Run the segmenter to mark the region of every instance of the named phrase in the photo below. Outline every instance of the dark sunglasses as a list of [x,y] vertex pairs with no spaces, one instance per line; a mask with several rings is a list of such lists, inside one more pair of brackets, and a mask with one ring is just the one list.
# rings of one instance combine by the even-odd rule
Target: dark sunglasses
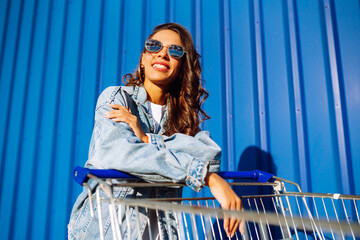
[[[164,46],[160,41],[153,39],[148,39],[145,43],[145,47],[147,51],[154,53],[159,52]],[[167,50],[169,55],[174,58],[181,58],[184,54],[185,52],[183,47],[181,46],[175,45],[173,44],[169,46]]]

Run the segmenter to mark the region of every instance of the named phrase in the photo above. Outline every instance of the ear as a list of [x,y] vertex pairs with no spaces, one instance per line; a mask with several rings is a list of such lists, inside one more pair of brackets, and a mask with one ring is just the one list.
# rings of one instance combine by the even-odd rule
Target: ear
[[141,58],[140,65],[145,65],[143,64],[144,60],[144,53],[141,53]]

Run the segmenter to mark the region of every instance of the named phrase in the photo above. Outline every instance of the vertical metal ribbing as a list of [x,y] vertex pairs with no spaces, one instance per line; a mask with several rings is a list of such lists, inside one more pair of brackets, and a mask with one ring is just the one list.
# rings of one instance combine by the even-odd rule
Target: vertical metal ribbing
[[147,37],[151,31],[152,30],[151,21],[151,17],[152,7],[151,9],[152,2],[150,1],[145,1],[143,4],[145,8],[144,11],[145,16],[143,19],[143,25],[145,26],[145,30],[144,28],[140,49],[142,50],[144,46],[144,42]]
[[[51,9],[55,1],[51,0],[48,5],[46,21],[47,22],[44,32],[45,30],[44,50],[41,57],[42,61],[40,76],[41,85],[44,86],[46,79],[46,73],[49,66],[51,64],[49,58],[48,54],[50,46],[50,36],[52,21],[53,12]],[[37,230],[35,230],[38,224],[33,221],[36,209],[36,200],[38,197],[38,191],[40,191],[37,183],[39,183],[39,179],[38,175],[41,173],[41,169],[37,167],[34,168],[32,183],[31,184],[32,187],[31,191],[35,194],[33,194],[29,204],[30,207],[29,212],[28,222],[27,236],[34,237],[34,234],[39,234]],[[39,166],[41,163],[41,150],[42,126],[46,120],[43,116],[44,113],[40,111],[38,117],[38,121],[36,127],[38,130],[35,137],[36,141],[35,148],[34,162],[34,166]],[[56,139],[55,134],[57,127],[58,121],[53,125],[55,126],[49,135],[53,136],[51,142],[52,148],[52,160],[54,156],[54,149],[56,145]],[[45,205],[47,209],[51,209],[50,194],[50,188],[40,190],[43,192],[46,192],[46,200]],[[45,104],[45,87],[41,92],[39,100],[39,109],[43,109]],[[48,223],[50,218],[49,215],[51,214],[46,214],[43,221]],[[55,80],[57,86],[56,89],[59,89],[60,85],[58,79]],[[51,161],[49,169],[53,169],[54,161]],[[47,234],[48,230],[45,230],[45,235]],[[57,92],[57,96],[59,96],[59,90]],[[58,106],[59,100],[56,105],[54,106]],[[48,186],[52,187],[51,184]]]
[[201,39],[202,31],[202,23],[201,18],[202,20],[202,14],[201,9],[202,5],[201,0],[196,0],[195,5],[195,46],[197,51],[201,56],[202,52],[202,37]]
[[168,16],[169,22],[174,22],[175,20],[175,7],[173,1],[174,0],[169,0],[168,6],[169,18]]
[[[29,45],[29,53],[26,60],[22,60],[27,64],[25,69],[26,73],[24,77],[24,94],[22,106],[19,109],[22,107],[22,114],[21,118],[26,119],[28,109],[23,109],[27,106],[27,101],[32,101],[29,98],[29,93],[28,91],[30,83],[30,76],[31,62],[34,51],[35,26],[36,24],[36,12],[38,8],[38,0],[35,0],[32,9],[28,9],[32,11],[31,32],[30,40]],[[9,238],[16,238],[16,231],[20,227],[16,224],[18,220],[15,218],[20,217],[16,214],[22,206],[18,206],[25,204],[20,199],[19,195],[20,191],[14,191],[14,199],[12,207],[12,213],[10,219]],[[31,157],[27,156],[25,162],[22,152],[24,148],[24,140],[25,130],[21,132],[19,138],[19,144],[18,148],[19,150],[16,156],[16,167],[20,170],[20,174],[22,174],[22,168],[32,161]],[[14,180],[15,189],[20,189],[25,185],[20,181],[23,176],[21,175]],[[30,166],[27,166],[33,173],[34,165]],[[28,231],[29,223],[27,221],[26,231]],[[22,218],[24,214],[22,214],[20,218]],[[29,196],[30,202],[31,196]]]
[[[195,8],[194,15],[195,13],[195,47],[197,52],[202,56],[202,37],[201,39],[202,33],[202,10],[201,12],[202,6],[202,0],[196,0],[194,8]],[[202,122],[200,126],[201,129],[205,128],[204,127],[204,122]],[[202,79],[202,76],[199,77]],[[203,64],[200,65],[203,66]],[[201,106],[204,107],[204,106],[205,105]]]
[[[105,15],[105,5],[109,3],[106,1],[102,1],[101,3],[101,7],[100,11],[101,13],[99,26],[100,26],[99,32],[101,33],[99,37],[97,59],[97,65],[98,67],[96,73],[96,81],[95,96],[99,96],[99,94],[101,90],[102,83],[103,71],[104,59],[105,57],[103,49],[104,49],[103,42],[104,44],[105,30],[104,25],[105,19],[104,21]],[[94,106],[96,106],[97,99],[95,97]]]
[[[15,91],[14,87],[15,83],[15,76],[16,64],[19,53],[18,53],[20,41],[21,22],[23,17],[24,5],[24,1],[22,0],[20,3],[19,10],[18,21],[16,25],[16,41],[14,47],[15,48],[14,52],[14,56],[12,60],[12,66],[9,82],[10,80],[8,99],[7,97],[8,105],[4,105],[6,116],[2,116],[2,118],[5,118],[4,130],[3,141],[2,152],[0,152],[1,156],[0,157],[0,193],[2,194],[0,197],[0,211],[3,204],[1,196],[5,196],[5,193],[2,193],[4,186],[3,187],[4,181],[4,171],[6,167],[7,158],[6,157],[8,149],[8,140],[9,136],[10,128],[8,127],[10,123],[11,109],[13,95]],[[7,40],[6,37],[3,41],[3,55],[5,55],[5,48]],[[0,77],[2,77],[2,71],[0,72]],[[3,66],[2,64],[0,69],[2,70]],[[9,6],[9,12],[11,9]],[[8,4],[11,5],[11,3]]]
[[124,6],[124,1],[121,1],[121,5],[120,3],[121,8],[120,25],[119,23],[120,28],[119,31],[121,35],[119,37],[118,63],[117,76],[117,85],[120,85],[121,83],[122,76],[123,72],[122,71],[124,62],[122,57],[123,55],[123,49],[124,43],[123,45],[124,33],[124,13],[125,15]]
[[141,37],[139,49],[143,49],[144,45],[144,42],[143,42],[147,36],[147,23],[150,23],[149,14],[148,14],[150,11],[150,7],[148,7],[148,1],[144,0],[143,0],[142,5],[142,10],[141,19],[142,17],[141,23],[142,21],[141,28]]
[[[6,110],[5,115],[0,117],[5,119],[3,145],[3,150],[0,162],[1,166],[0,173],[0,223],[8,229],[3,234],[4,238],[12,239],[14,236],[14,228],[17,192],[16,188],[19,183],[16,175],[18,175],[17,169],[19,168],[20,158],[20,150],[22,146],[22,141],[23,131],[13,129],[16,127],[21,129],[21,122],[16,121],[17,125],[10,123],[12,123],[14,116],[14,106],[19,114],[20,118],[23,118],[24,106],[15,105],[14,99],[19,89],[13,87],[17,85],[18,78],[16,73],[21,65],[21,51],[20,53],[22,38],[22,31],[25,12],[25,1],[20,1],[19,12],[17,16],[16,28],[12,31],[16,31],[15,38],[14,53],[12,61],[9,79],[5,79],[10,82],[8,91],[10,92],[8,95],[8,106],[4,106]],[[13,151],[11,143],[17,144],[17,151]],[[5,179],[5,177],[9,177],[9,173],[10,171],[14,173],[11,179]],[[6,46],[7,39],[6,37],[3,41]],[[28,84],[28,77],[25,82],[26,87]],[[8,186],[10,180],[13,187]],[[26,91],[24,92],[25,96],[23,100],[26,99]],[[20,102],[16,104],[22,105],[24,104]],[[0,72],[0,77],[2,77],[2,72]],[[22,95],[18,97],[22,100]],[[11,139],[15,139],[15,141],[11,141]],[[4,195],[8,200],[4,199]],[[10,128],[11,125],[14,126]]]
[[349,169],[347,161],[348,155],[347,157],[345,138],[343,116],[342,109],[342,105],[340,93],[339,76],[339,72],[336,53],[335,39],[334,32],[334,25],[331,12],[331,7],[330,0],[324,0],[324,4],[325,12],[324,10],[325,20],[325,25],[329,58],[330,64],[331,80],[332,86],[335,111],[336,126],[337,136],[338,149],[339,153],[341,173],[343,192],[346,194],[350,194],[349,175],[348,177]]
[[[67,19],[68,15],[69,3],[67,0],[64,4],[64,10],[63,25],[61,37],[62,37],[61,42],[59,58],[58,72],[57,79],[57,93],[56,102],[55,106],[60,106],[61,109],[61,104],[63,104],[63,100],[62,98],[64,89],[63,88],[64,83],[63,76],[64,72],[63,71],[64,58],[65,50],[65,44],[66,30],[68,22]],[[54,160],[50,165],[50,169],[54,169],[59,161],[58,154],[59,156],[59,142],[58,133],[60,132],[61,120],[60,122],[62,112],[57,110],[55,120],[54,127],[52,137],[53,135],[53,140],[52,159]],[[48,194],[48,209],[53,210],[54,206],[56,190],[54,190],[54,183],[56,183],[56,177],[51,177],[49,180],[50,183],[47,190]],[[53,223],[56,220],[52,217],[53,211],[49,211],[46,217],[46,221],[50,227],[46,228],[45,237],[46,239],[50,239],[51,234],[54,234],[56,227]],[[54,17],[51,13],[50,20],[50,27],[51,27]],[[67,204],[67,212],[71,207],[71,203],[69,200]],[[49,49],[47,49],[47,53],[46,60],[49,56]],[[49,34],[51,34],[51,29],[49,29]],[[48,42],[48,47],[52,43]],[[54,4],[54,0],[52,1],[51,5]],[[75,103],[78,107],[78,102]],[[72,141],[73,148],[75,147]],[[73,111],[76,111],[75,107]],[[56,171],[55,174],[59,174]],[[51,41],[50,38],[49,36],[49,41]],[[79,81],[76,83],[79,84]]]
[[289,30],[289,34],[292,72],[291,73],[293,84],[293,88],[295,109],[290,110],[295,112],[297,141],[300,175],[301,186],[304,191],[307,192],[309,191],[309,184],[308,177],[310,177],[307,170],[309,169],[306,157],[306,153],[304,131],[304,122],[301,93],[302,91],[300,80],[299,62],[297,36],[296,19],[296,15],[295,8],[293,0],[287,0],[287,7]]
[[224,0],[223,6],[224,22],[224,46],[225,54],[224,52],[225,68],[225,89],[226,97],[225,95],[226,103],[226,116],[227,148],[227,156],[228,170],[234,170],[234,159],[235,161],[234,152],[234,144],[233,109],[233,99],[232,88],[233,90],[232,81],[232,74],[231,70],[232,66],[231,55],[231,44],[230,21],[230,13],[229,0]]
[[255,37],[256,62],[257,75],[258,95],[259,112],[260,142],[261,150],[268,151],[267,131],[266,114],[267,116],[265,98],[266,100],[265,87],[265,80],[264,73],[263,58],[262,29],[261,6],[261,0],[255,0],[254,3]]
[[[6,8],[4,20],[4,26],[2,34],[0,33],[1,38],[0,41],[2,41],[0,47],[0,78],[2,74],[3,63],[3,61],[5,54],[5,48],[6,38],[8,30],[8,25],[10,13],[11,0],[7,0],[6,4]],[[1,84],[1,79],[0,82]]]
[[[4,83],[4,79],[2,76],[3,62],[5,55],[6,38],[8,34],[9,20],[10,17],[11,1],[7,0],[6,5],[6,9],[4,19],[4,25],[3,32],[0,33],[1,38],[0,41],[0,91],[2,103],[3,105],[4,113],[6,117],[2,116],[3,119],[0,119],[0,128],[5,129],[0,131],[0,181],[3,182],[3,171],[5,164],[5,154],[3,154],[6,150],[5,148],[7,144],[6,143],[8,128],[5,126],[8,126],[9,116],[8,112],[11,104],[4,104],[4,100],[3,101],[4,96],[10,96],[6,99],[11,99],[11,93],[7,95],[3,94],[3,91],[8,92],[5,89],[6,84]],[[13,81],[10,81],[8,89],[13,89]],[[0,194],[2,190],[2,185],[0,182]],[[0,209],[1,207],[1,197],[0,199]]]
[[119,76],[129,70],[125,69],[125,65],[127,57],[127,53],[125,47],[123,46],[127,46],[127,42],[128,36],[127,38],[126,34],[128,31],[129,24],[125,23],[128,18],[129,10],[129,5],[128,1],[122,1],[125,2],[121,5],[123,5],[123,14],[122,21],[123,27],[121,30],[122,35],[121,56],[121,70],[119,74]]
[[[46,20],[47,24],[45,30],[46,34],[43,55],[39,58],[44,59],[42,65],[42,69],[40,77],[41,86],[44,86],[46,77],[45,78],[48,61],[45,60],[48,50],[49,46],[49,42],[51,23],[51,7],[53,3],[52,0],[49,2],[49,6],[47,10],[47,16]],[[37,176],[40,170],[36,167],[34,167],[33,173],[33,177],[30,184],[31,188],[32,195],[29,204],[30,208],[29,211],[27,231],[26,236],[33,236],[33,227],[34,221],[31,220],[34,214],[34,204],[36,197],[35,195],[37,186],[36,184],[37,180]],[[39,111],[37,116],[38,120],[36,126],[37,131],[34,139],[36,139],[34,156],[33,157],[34,161],[33,165],[38,167],[39,161],[40,149],[41,127],[45,119],[41,116],[43,115],[42,111]],[[38,105],[40,110],[43,109],[44,103],[44,88],[40,93]],[[40,53],[35,53],[38,54]]]

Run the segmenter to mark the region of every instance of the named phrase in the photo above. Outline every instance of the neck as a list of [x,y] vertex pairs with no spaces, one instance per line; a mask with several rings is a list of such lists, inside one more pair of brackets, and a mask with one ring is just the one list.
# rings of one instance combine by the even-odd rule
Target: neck
[[153,103],[160,105],[164,105],[166,102],[166,97],[165,97],[167,90],[167,88],[163,86],[161,86],[154,84],[149,81],[144,81],[144,87],[146,91],[148,96],[148,100],[152,102]]

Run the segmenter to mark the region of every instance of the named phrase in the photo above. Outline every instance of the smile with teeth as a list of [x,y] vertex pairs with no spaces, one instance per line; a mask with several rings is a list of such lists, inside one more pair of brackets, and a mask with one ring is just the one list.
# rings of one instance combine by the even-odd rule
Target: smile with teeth
[[153,67],[160,70],[168,70],[168,67],[161,64],[156,63],[151,66]]

